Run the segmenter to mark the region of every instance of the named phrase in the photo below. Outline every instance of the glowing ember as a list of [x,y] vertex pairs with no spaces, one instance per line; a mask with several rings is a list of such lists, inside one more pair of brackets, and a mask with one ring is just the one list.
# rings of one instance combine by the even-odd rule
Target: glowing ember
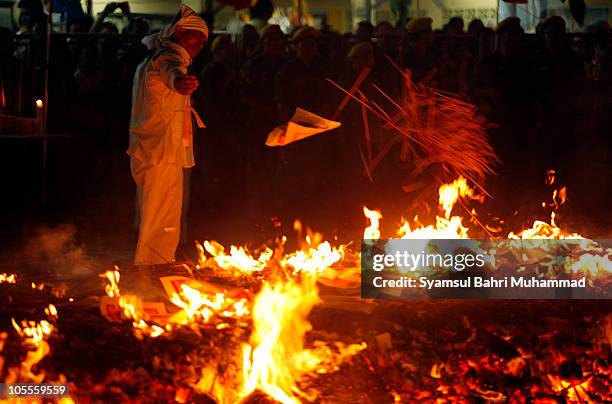
[[590,398],[588,393],[590,381],[590,378],[582,382],[572,382],[564,380],[557,376],[549,375],[547,376],[553,390],[558,393],[563,393],[570,402],[580,402],[578,403],[590,402]]
[[335,342],[332,347],[321,341],[314,341],[314,348],[306,349],[296,355],[295,359],[296,367],[306,373],[323,374],[339,370],[339,365],[349,358],[366,349],[368,345],[364,342],[359,344],[352,344],[346,345],[340,342]]

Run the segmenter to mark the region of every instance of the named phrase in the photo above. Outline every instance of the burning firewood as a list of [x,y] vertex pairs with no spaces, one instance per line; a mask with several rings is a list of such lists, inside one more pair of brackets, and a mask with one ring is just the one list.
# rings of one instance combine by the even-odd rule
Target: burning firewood
[[[7,274],[0,286],[1,312],[9,331],[0,335],[0,343],[4,380],[20,378],[69,383],[71,395],[77,402],[286,402],[321,401],[380,402],[449,401],[526,402],[539,401],[600,402],[611,401],[610,370],[612,335],[609,308],[599,303],[564,301],[369,301],[358,298],[360,253],[350,244],[336,245],[296,223],[301,238],[297,251],[288,251],[285,237],[274,245],[256,249],[234,246],[227,248],[211,240],[199,244],[200,258],[197,264],[171,264],[144,271],[135,268],[111,269],[95,281],[81,282],[73,289],[59,291],[45,278],[45,283]],[[571,270],[585,274],[593,284],[609,287],[612,250],[559,227],[552,220],[509,235],[499,249],[499,260],[521,259],[528,265],[538,265],[550,251],[534,249],[526,258],[501,247],[527,239],[558,238],[569,252]],[[475,233],[456,211],[459,203],[481,197],[461,178],[440,187],[435,225],[406,220],[397,231],[404,238],[465,238]],[[363,209],[369,223],[363,234],[370,244],[385,236],[382,211]]]
[[[362,157],[364,164],[364,173],[371,178],[371,174],[396,144],[401,146],[401,161],[411,160],[413,172],[409,175],[413,178],[433,166],[439,166],[445,174],[451,177],[463,176],[476,184],[482,184],[486,176],[494,172],[493,167],[499,161],[488,139],[485,120],[477,114],[476,107],[454,95],[413,82],[411,72],[396,67],[403,77],[404,84],[402,98],[398,101],[394,100],[375,85],[373,86],[397,111],[386,111],[373,101],[357,95],[358,89],[352,88],[349,92],[328,78],[332,84],[345,94],[345,99],[352,99],[362,105],[362,107],[384,123],[389,135],[386,144],[373,154],[373,146],[367,130],[367,118],[364,118],[365,134],[366,158]],[[361,85],[359,77],[355,86]]]

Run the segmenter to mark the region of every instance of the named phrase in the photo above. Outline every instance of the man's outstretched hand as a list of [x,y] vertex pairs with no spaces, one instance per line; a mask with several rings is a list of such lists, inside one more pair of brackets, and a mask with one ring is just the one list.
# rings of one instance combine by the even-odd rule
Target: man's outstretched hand
[[191,95],[199,85],[198,79],[193,75],[185,75],[177,77],[174,81],[174,87],[180,94],[187,95]]

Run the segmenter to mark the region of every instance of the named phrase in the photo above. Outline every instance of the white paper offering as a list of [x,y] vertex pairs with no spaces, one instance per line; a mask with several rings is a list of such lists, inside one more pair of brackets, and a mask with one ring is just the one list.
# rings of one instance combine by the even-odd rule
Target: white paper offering
[[265,143],[269,147],[279,146],[283,146],[339,127],[341,123],[323,118],[315,114],[297,107],[292,119],[285,125],[278,126],[270,132]]

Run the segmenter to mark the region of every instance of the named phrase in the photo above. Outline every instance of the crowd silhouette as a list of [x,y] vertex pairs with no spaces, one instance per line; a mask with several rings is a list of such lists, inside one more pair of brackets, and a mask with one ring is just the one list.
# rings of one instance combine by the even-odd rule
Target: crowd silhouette
[[[403,209],[413,196],[401,191],[411,167],[392,153],[369,179],[364,173],[359,153],[367,129],[375,148],[384,143],[386,129],[371,117],[366,129],[361,108],[353,101],[334,117],[343,95],[327,78],[349,90],[366,68],[369,72],[360,87],[364,96],[393,111],[392,101],[402,96],[402,69],[409,69],[415,82],[453,94],[477,106],[479,112],[491,125],[487,133],[501,161],[489,186],[496,199],[500,214],[509,215],[521,202],[539,204],[532,191],[540,184],[546,170],[554,169],[571,190],[577,205],[606,207],[610,191],[610,135],[612,127],[612,55],[609,26],[604,22],[590,27],[582,34],[568,34],[562,17],[550,17],[539,25],[536,34],[525,35],[518,18],[507,18],[493,30],[477,19],[466,25],[460,17],[451,18],[442,30],[432,30],[432,19],[417,18],[400,27],[385,21],[375,25],[363,20],[353,33],[339,33],[328,28],[296,27],[287,34],[274,24],[259,30],[247,23],[240,34],[214,34],[189,70],[201,80],[192,100],[207,128],[196,130],[196,165],[192,180],[192,203],[213,212],[233,207],[253,217],[290,216],[331,215],[339,211],[353,211],[366,201]],[[87,138],[83,146],[95,151],[83,160],[103,183],[106,177],[129,176],[125,157],[133,75],[138,64],[150,55],[139,40],[151,30],[146,19],[133,17],[122,31],[105,18],[117,9],[129,15],[128,3],[111,3],[94,21],[85,16],[65,21],[65,34],[52,35],[49,71],[49,131],[77,133]],[[19,31],[2,33],[2,83],[6,101],[3,109],[24,115],[33,114],[32,99],[43,95],[45,18],[36,12],[21,18]],[[282,148],[269,148],[263,144],[270,130],[289,119],[297,107],[343,123],[336,131]],[[376,84],[388,97],[372,89]],[[425,178],[433,182],[435,172]]]

